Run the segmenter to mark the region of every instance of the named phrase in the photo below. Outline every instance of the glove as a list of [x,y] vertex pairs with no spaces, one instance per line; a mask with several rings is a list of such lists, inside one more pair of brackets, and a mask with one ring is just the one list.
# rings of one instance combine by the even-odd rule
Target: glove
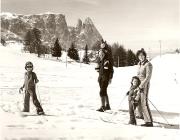
[[20,93],[23,91],[23,87],[22,86],[19,90],[19,94]]
[[135,92],[140,91],[138,92],[143,92],[143,89],[138,87],[139,88],[137,88],[134,90]]

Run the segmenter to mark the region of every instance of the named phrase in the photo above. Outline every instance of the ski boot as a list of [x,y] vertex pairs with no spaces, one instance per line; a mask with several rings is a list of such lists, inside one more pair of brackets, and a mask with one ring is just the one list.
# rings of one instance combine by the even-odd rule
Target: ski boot
[[106,106],[101,106],[100,108],[95,111],[104,112],[106,110],[105,107]]
[[128,124],[134,125],[138,125],[137,124],[136,120],[129,120]]
[[42,111],[36,113],[39,115],[44,115],[46,114]]
[[105,110],[111,110],[110,106],[111,105],[107,104],[106,103]]
[[23,109],[22,112],[29,112],[29,110],[25,109]]
[[37,108],[37,114],[40,115],[45,115],[45,114],[42,108]]
[[153,127],[153,123],[151,122],[146,122],[146,123],[141,125],[141,126],[148,127]]

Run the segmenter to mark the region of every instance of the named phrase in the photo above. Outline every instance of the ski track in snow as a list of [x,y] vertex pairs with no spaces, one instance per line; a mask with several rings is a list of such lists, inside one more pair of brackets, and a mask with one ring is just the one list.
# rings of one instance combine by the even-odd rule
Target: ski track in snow
[[[114,78],[112,83],[108,89],[111,106],[114,110],[107,113],[101,113],[94,111],[100,106],[99,91],[97,80],[98,74],[94,69],[95,65],[94,64],[86,65],[73,62],[66,67],[64,53],[60,62],[35,57],[37,56],[20,52],[22,44],[13,44],[13,43],[6,47],[0,46],[0,83],[1,87],[0,96],[0,127],[1,131],[0,135],[2,140],[30,140],[52,140],[56,139],[61,140],[93,140],[91,139],[100,140],[145,140],[159,139],[168,140],[174,140],[179,139],[180,134],[178,129],[168,129],[156,127],[150,128],[146,128],[138,126],[124,125],[128,123],[129,116],[127,111],[120,111],[116,114],[112,114],[119,109],[127,110],[128,106],[127,97],[121,106],[119,106],[121,100],[129,88],[130,84],[130,80],[132,76],[136,75],[136,67],[115,68]],[[179,98],[180,69],[176,66],[178,62],[170,61],[166,61],[172,65],[171,70],[163,68],[168,64],[164,62],[173,54],[152,60],[153,66],[154,66],[150,92],[150,98],[160,110],[170,112],[178,112],[176,113],[164,113],[169,123],[179,125]],[[38,99],[40,93],[40,100],[47,116],[38,116],[34,115],[36,112],[34,105],[30,103],[31,113],[27,116],[19,112],[23,107],[23,94],[18,94],[19,87],[21,87],[23,83],[24,73],[24,65],[26,61],[32,61],[34,65],[34,69],[40,81],[37,86],[37,93]],[[154,121],[166,123],[155,110],[153,114]],[[107,123],[102,121],[101,118],[112,121],[112,123]],[[180,56],[174,54],[174,59],[179,60]],[[143,120],[138,120],[138,124],[142,124]],[[155,77],[161,76],[166,75],[161,79]],[[160,126],[160,124],[154,123],[155,126]],[[162,67],[158,67],[160,62]],[[152,106],[149,107],[154,110]]]

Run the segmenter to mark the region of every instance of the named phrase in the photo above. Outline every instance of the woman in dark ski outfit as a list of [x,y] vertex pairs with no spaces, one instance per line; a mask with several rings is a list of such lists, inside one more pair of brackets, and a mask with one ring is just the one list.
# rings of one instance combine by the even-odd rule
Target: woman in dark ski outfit
[[113,67],[112,60],[111,55],[112,57],[111,51],[107,44],[103,42],[102,42],[100,51],[99,52],[99,59],[98,68],[95,69],[98,70],[99,74],[98,80],[100,88],[101,107],[96,111],[105,112],[103,111],[108,110],[112,109],[110,107],[109,100],[107,92],[107,88],[112,79],[113,75]]
[[141,82],[141,83],[137,89],[138,90],[142,91],[140,95],[140,104],[138,106],[138,111],[139,117],[144,119],[145,123],[145,124],[141,125],[143,126],[152,127],[153,125],[153,121],[150,109],[148,103],[148,97],[150,82],[153,67],[151,63],[147,60],[146,56],[147,56],[145,51],[143,50],[145,49],[142,49],[137,52],[137,57],[139,60],[138,66],[138,70],[137,75]]

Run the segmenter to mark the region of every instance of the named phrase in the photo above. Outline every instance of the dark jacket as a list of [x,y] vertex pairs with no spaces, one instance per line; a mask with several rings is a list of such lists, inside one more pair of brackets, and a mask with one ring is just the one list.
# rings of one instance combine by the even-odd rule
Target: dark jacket
[[109,80],[113,78],[113,71],[114,73],[112,64],[108,59],[104,58],[103,60],[99,62],[99,77],[103,77],[108,79],[106,80]]
[[39,80],[38,80],[36,75],[35,72],[25,72],[24,81],[24,85],[22,86],[26,89],[24,90],[28,90],[34,88],[35,88],[35,84],[39,82]]
[[130,101],[134,100],[137,95],[137,91],[138,93],[137,89],[136,91],[134,90],[138,87],[136,86],[131,86],[130,90],[128,92],[128,100]]
[[114,72],[113,67],[113,63],[112,52],[110,47],[106,46],[106,47],[102,49],[105,54],[104,58],[101,60],[98,58],[98,62],[99,68],[98,67],[99,77],[104,77],[108,79],[106,80],[109,80],[113,78],[113,74]]

